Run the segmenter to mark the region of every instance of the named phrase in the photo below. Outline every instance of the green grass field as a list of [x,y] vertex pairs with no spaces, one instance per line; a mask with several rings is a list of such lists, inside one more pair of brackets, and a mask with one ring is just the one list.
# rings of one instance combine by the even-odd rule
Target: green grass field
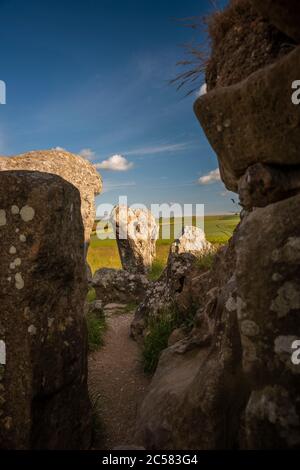
[[[96,234],[93,234],[88,254],[88,260],[93,272],[103,267],[116,268],[121,268],[121,264],[118,251],[116,240],[102,240],[98,239]],[[205,216],[204,228],[208,241],[215,244],[223,244],[227,242],[239,221],[239,216],[233,215],[221,215],[217,216]],[[160,238],[157,242],[157,256],[152,268],[150,276],[152,279],[156,279],[162,271],[166,263],[169,251],[170,245],[174,240],[174,230],[171,226],[171,237],[167,240],[163,240]],[[176,226],[176,219],[172,220],[171,225]],[[162,227],[163,221],[160,221],[160,227]]]

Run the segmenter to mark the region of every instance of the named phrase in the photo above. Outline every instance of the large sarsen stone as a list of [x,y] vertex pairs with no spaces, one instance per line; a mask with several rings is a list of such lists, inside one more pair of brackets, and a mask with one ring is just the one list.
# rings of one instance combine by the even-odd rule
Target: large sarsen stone
[[84,251],[84,231],[80,210],[80,196],[78,190],[60,177],[38,172],[13,171],[0,173],[0,339],[2,352],[0,356],[0,449],[83,449],[89,447],[91,440],[91,411],[87,388],[87,343],[86,328],[83,311],[87,290],[86,271]]
[[102,189],[102,183],[101,178],[95,167],[85,159],[77,155],[61,150],[45,150],[41,151],[34,151],[8,158],[4,157],[0,158],[0,171],[11,170],[23,170],[36,171],[58,175],[75,186],[79,190],[81,198],[81,210],[85,231],[85,241],[89,243],[90,235],[92,230],[96,215],[94,199],[96,195],[100,194]]
[[218,157],[221,175],[222,179],[229,190],[237,191],[239,178],[245,173],[248,167],[258,162],[273,165],[300,165],[300,131],[300,107],[292,103],[292,84],[300,75],[300,46],[295,50],[273,64],[254,73],[238,84],[213,90],[197,99],[194,106],[195,112],[210,142]]

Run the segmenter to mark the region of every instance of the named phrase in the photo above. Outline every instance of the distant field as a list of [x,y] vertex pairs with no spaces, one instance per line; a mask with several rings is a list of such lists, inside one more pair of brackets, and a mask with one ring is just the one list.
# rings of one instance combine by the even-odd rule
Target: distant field
[[[121,267],[116,240],[99,240],[95,234],[93,234],[88,254],[88,260],[93,272],[103,267],[116,268],[121,268]],[[208,240],[212,243],[223,244],[227,242],[239,221],[239,216],[231,215],[221,215],[219,216],[206,216],[204,222],[204,229]],[[152,269],[151,278],[157,278],[162,271],[166,263],[169,251],[170,244],[174,241],[174,228],[171,226],[171,237],[167,240],[163,240],[160,238],[157,242],[157,257]],[[178,221],[173,219],[170,224],[176,227]],[[163,219],[160,222],[160,229],[164,223]]]

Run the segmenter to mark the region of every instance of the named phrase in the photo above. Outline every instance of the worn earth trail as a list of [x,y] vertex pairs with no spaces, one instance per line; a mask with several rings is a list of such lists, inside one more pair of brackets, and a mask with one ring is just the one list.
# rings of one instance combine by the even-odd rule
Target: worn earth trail
[[141,362],[141,353],[139,347],[129,336],[129,328],[133,317],[132,313],[115,314],[111,313],[107,319],[107,330],[105,334],[105,344],[100,350],[90,355],[89,362],[89,385],[90,395],[97,414],[94,448],[109,450],[121,446],[130,446],[138,444],[134,438],[137,411],[146,393],[150,380],[148,376],[144,374]]

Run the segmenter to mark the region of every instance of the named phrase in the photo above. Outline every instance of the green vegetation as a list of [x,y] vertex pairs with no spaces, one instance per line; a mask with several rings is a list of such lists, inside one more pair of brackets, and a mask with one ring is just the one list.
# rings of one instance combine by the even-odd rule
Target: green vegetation
[[167,259],[167,253],[168,252],[164,253],[164,261],[161,259],[156,259],[153,264],[151,270],[149,274],[149,279],[153,281],[158,279],[162,273],[166,263]]
[[[120,269],[121,265],[117,245],[116,240],[99,240],[95,233],[92,237],[88,255],[88,260],[93,272],[101,268],[106,267]],[[223,244],[227,242],[236,226],[239,221],[239,216],[233,215],[221,215],[217,216],[205,216],[205,231],[208,241],[215,244]],[[167,261],[170,245],[174,240],[174,236],[176,232],[176,226],[178,223],[178,219],[171,220],[170,234],[170,238],[167,240],[158,239],[157,244],[157,256],[152,268],[150,275],[150,279],[154,280],[158,278],[162,272]],[[160,219],[160,229],[162,229],[164,222]]]
[[92,352],[97,351],[104,343],[104,335],[106,327],[105,317],[99,317],[99,315],[94,312],[89,312],[86,317],[88,333],[88,341],[89,351]]
[[[104,335],[106,328],[106,324],[104,315],[97,312],[91,311],[87,313],[86,319],[88,334],[88,343],[89,351],[93,352],[99,349],[104,343]],[[89,290],[87,297],[87,301],[90,303],[96,300],[96,293],[94,288]]]
[[96,300],[96,292],[94,288],[90,288],[87,297],[87,301],[91,303],[92,302]]
[[215,251],[207,253],[196,259],[196,264],[200,269],[207,270],[211,268],[214,258],[214,257],[219,245],[214,245],[215,249]]
[[167,348],[170,335],[176,328],[180,328],[186,332],[191,331],[194,325],[194,319],[197,311],[197,307],[192,307],[188,313],[184,317],[177,311],[175,306],[161,312],[157,317],[151,319],[148,325],[148,333],[144,340],[143,347],[143,361],[144,371],[151,374],[155,372],[162,351]]
[[174,311],[170,310],[170,311],[163,312],[160,316],[155,319],[153,319],[149,325],[149,332],[144,341],[143,356],[143,361],[144,371],[147,373],[153,373],[157,366],[161,352],[167,348],[169,336],[175,328],[177,324],[177,316]]
[[126,309],[123,309],[126,311],[123,313],[129,313],[135,311],[138,306],[139,305],[133,302],[131,302],[126,305]]

